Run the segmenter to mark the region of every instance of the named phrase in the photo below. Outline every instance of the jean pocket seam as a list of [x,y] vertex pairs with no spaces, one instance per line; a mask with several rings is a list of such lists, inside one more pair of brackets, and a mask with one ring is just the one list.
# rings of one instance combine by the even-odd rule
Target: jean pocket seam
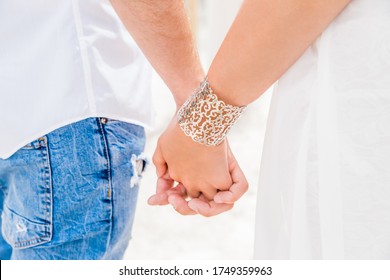
[[50,223],[50,228],[52,225],[52,209],[53,205],[52,188],[52,181],[51,170],[49,154],[49,150],[47,141],[47,137],[46,136],[39,139],[39,143],[41,147],[41,154],[44,176],[45,201],[46,207],[46,220],[51,222]]
[[50,162],[49,149],[46,137],[43,137],[38,140],[39,148],[40,148],[39,153],[40,155],[37,160],[40,161],[42,182],[39,188],[42,196],[37,198],[42,209],[39,213],[33,212],[44,221],[43,223],[35,221],[29,217],[20,214],[16,209],[11,208],[5,203],[3,211],[3,229],[2,227],[3,236],[11,246],[17,249],[22,249],[44,244],[52,240],[53,215],[52,210],[53,205],[52,188],[52,178]]
[[51,224],[39,224],[35,222],[30,221],[26,218],[16,213],[7,207],[5,207],[3,211],[3,220],[7,219],[14,221],[20,220],[27,221],[31,230],[32,226],[39,229],[45,233],[41,234],[33,238],[25,240],[20,241],[16,241],[11,238],[10,234],[6,234],[3,228],[3,237],[13,248],[18,249],[22,249],[31,247],[43,244],[49,242],[51,239]]

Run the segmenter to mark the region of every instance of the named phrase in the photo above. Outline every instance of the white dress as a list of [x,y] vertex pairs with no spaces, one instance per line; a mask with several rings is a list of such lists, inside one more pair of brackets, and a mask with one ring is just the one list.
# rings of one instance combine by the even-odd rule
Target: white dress
[[390,259],[390,0],[354,0],[333,22],[318,39],[278,82],[272,99],[264,147],[260,177],[256,225],[255,258],[260,259]]

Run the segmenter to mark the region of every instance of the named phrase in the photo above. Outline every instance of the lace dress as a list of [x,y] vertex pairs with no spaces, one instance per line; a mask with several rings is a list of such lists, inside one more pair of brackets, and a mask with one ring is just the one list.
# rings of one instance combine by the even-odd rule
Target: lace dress
[[280,80],[273,93],[264,147],[260,176],[256,225],[255,258],[262,259],[390,259],[390,0],[354,0],[333,22],[317,40]]

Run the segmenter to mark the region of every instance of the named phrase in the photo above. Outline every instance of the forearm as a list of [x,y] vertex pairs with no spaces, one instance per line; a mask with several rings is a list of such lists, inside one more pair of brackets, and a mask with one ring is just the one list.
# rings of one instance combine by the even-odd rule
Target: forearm
[[203,79],[204,75],[200,62],[184,5],[183,0],[163,0],[159,1],[151,0],[111,0],[112,5],[128,30],[154,68],[167,85],[173,94],[176,102],[179,106],[183,103]]
[[209,81],[216,94],[227,103],[235,105],[245,105],[251,103],[272,85],[303,53],[315,40],[329,24],[343,9],[351,0],[331,0],[327,1],[319,0],[244,0],[243,5],[214,60],[208,74]]

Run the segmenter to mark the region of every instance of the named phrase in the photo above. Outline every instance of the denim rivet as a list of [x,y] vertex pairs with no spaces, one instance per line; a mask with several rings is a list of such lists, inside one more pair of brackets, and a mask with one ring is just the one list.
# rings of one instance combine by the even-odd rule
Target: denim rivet
[[106,119],[108,118],[101,118],[101,122],[102,124],[106,124],[108,120]]

